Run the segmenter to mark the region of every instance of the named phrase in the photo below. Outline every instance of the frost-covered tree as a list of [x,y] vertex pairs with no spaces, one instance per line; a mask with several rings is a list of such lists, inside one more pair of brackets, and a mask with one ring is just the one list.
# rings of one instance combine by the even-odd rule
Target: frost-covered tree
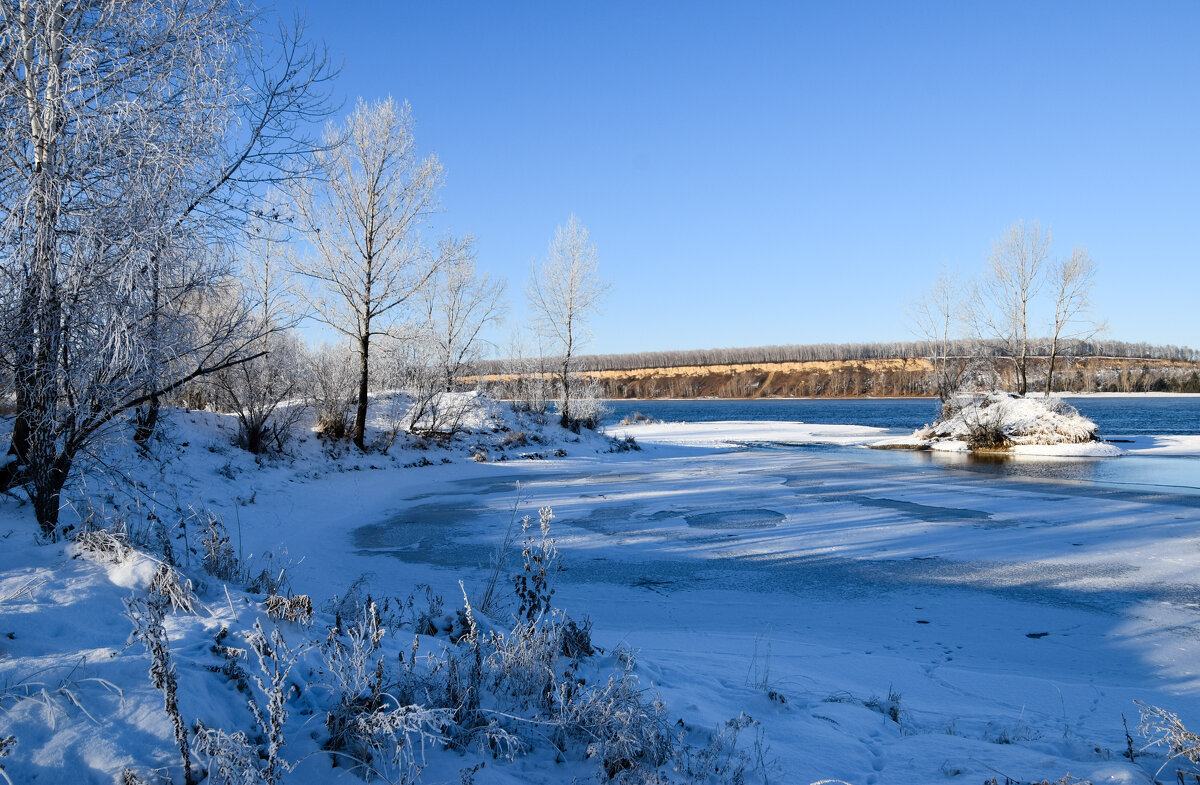
[[411,109],[390,98],[369,104],[361,100],[342,125],[330,124],[324,136],[328,149],[317,154],[316,163],[322,176],[318,182],[299,190],[295,205],[316,255],[297,264],[297,271],[315,285],[308,300],[316,317],[351,340],[358,355],[358,399],[352,430],[353,443],[364,451],[372,341],[398,323],[437,270],[441,259],[424,244],[419,232],[438,208],[437,193],[442,181],[442,166],[434,155],[419,158],[415,146]]
[[535,320],[535,328],[556,350],[556,374],[560,389],[561,421],[564,428],[573,424],[571,385],[575,360],[580,347],[590,338],[587,322],[597,311],[611,284],[599,278],[597,249],[591,242],[586,228],[573,214],[565,226],[559,226],[549,247],[548,256],[541,266],[533,270],[526,288],[528,303]]
[[952,272],[943,269],[935,282],[909,305],[908,314],[915,332],[928,349],[927,356],[932,366],[935,388],[940,401],[944,403],[953,397],[961,385],[964,365],[960,358],[955,356],[956,342],[954,335],[962,317],[962,301],[963,291]]
[[1030,331],[1032,303],[1044,284],[1052,234],[1037,223],[1018,222],[1007,229],[1001,238],[994,243],[985,277],[974,293],[972,307],[972,318],[976,325],[976,330],[987,337],[993,336],[1001,340],[1014,368],[1018,394],[1025,395],[1028,388],[1028,366],[1031,353]]
[[1083,316],[1089,306],[1091,289],[1094,282],[1095,266],[1086,249],[1075,248],[1070,257],[1058,261],[1052,265],[1049,276],[1049,282],[1055,298],[1055,303],[1051,335],[1046,386],[1046,396],[1050,395],[1053,390],[1056,361],[1060,353],[1062,342],[1089,340],[1101,327]]
[[250,194],[264,183],[291,177],[294,160],[312,147],[300,128],[324,110],[321,86],[328,75],[321,53],[302,44],[297,31],[286,29],[274,46],[258,33],[263,18],[245,4],[220,0],[160,0],[151,4],[113,0],[0,0],[0,155],[6,163],[0,176],[2,353],[16,409],[7,464],[0,469],[0,490],[24,483],[43,531],[53,533],[57,525],[60,493],[80,452],[122,414],[145,406],[142,429],[151,428],[159,399],[195,379],[247,358],[246,314],[238,309],[200,308],[208,291],[230,275],[229,256]]
[[453,389],[455,380],[482,355],[484,344],[481,334],[485,328],[503,318],[506,283],[485,273],[481,275],[476,269],[473,239],[469,236],[461,240],[447,239],[441,243],[441,256],[444,262],[423,292],[421,298],[422,331],[430,361],[437,372],[441,388],[448,392]]

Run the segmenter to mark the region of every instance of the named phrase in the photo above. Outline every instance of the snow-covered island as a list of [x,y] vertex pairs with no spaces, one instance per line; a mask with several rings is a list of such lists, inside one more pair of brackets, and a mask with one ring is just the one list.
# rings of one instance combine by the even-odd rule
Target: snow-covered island
[[1122,454],[1121,449],[1101,441],[1096,424],[1057,396],[1022,396],[1001,392],[959,394],[946,401],[937,421],[914,432],[911,436],[880,440],[870,446],[881,449],[927,449],[958,452],[1012,453],[1020,455],[1114,457]]

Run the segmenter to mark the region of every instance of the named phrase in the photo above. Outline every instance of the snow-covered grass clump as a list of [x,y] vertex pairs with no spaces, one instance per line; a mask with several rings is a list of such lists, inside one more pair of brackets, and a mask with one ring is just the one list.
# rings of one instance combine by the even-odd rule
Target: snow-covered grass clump
[[1030,452],[1053,448],[1058,452],[1077,452],[1080,445],[1095,445],[1100,448],[1097,425],[1058,397],[1023,397],[1001,392],[991,392],[979,395],[960,395],[946,402],[938,421],[916,431],[911,438],[892,442],[883,446],[905,446],[943,450],[1000,451]]

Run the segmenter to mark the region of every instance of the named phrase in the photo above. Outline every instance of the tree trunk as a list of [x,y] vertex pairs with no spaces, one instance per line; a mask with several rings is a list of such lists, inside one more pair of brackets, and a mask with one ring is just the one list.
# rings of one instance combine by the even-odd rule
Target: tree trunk
[[367,413],[369,378],[369,336],[362,336],[360,340],[360,368],[358,398],[353,431],[353,442],[361,451],[365,452],[365,430]]
[[245,431],[244,440],[247,451],[253,455],[260,455],[264,450],[264,444],[266,433],[265,428],[260,427],[246,426]]
[[0,468],[0,492],[6,492],[16,486],[26,482],[28,475],[28,460],[30,433],[29,421],[24,414],[25,408],[21,405],[20,412],[15,419],[12,433],[10,439],[10,446],[7,452],[8,463]]
[[31,474],[31,495],[36,519],[44,536],[54,539],[58,525],[62,491],[72,466],[72,454],[65,448],[54,460],[46,462],[46,466],[37,468]]
[[560,423],[563,428],[569,428],[571,424],[570,405],[569,372],[569,357],[563,362],[560,376],[560,380],[563,390],[563,402]]
[[1056,338],[1052,339],[1048,365],[1046,388],[1046,396],[1049,397],[1053,390],[1053,383],[1056,360]]
[[133,438],[137,445],[144,448],[155,430],[161,406],[158,396],[152,396],[145,409],[138,409],[136,413],[136,428]]

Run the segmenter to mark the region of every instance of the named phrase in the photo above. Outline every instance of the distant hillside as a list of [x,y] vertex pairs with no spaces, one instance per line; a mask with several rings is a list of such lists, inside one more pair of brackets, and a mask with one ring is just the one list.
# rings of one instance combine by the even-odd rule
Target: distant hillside
[[[599,383],[609,398],[788,397],[913,397],[934,395],[929,345],[919,342],[895,343],[797,345],[587,356],[579,358],[579,370]],[[1071,343],[1059,358],[1055,389],[1066,392],[1200,392],[1200,351],[1178,346],[1158,346],[1109,341]],[[951,354],[981,379],[990,374],[1005,380],[1012,370],[998,343],[958,341],[951,348]],[[1048,342],[1036,341],[1030,371],[1031,390],[1043,389]],[[493,381],[500,381],[511,366],[497,360],[484,369]]]

